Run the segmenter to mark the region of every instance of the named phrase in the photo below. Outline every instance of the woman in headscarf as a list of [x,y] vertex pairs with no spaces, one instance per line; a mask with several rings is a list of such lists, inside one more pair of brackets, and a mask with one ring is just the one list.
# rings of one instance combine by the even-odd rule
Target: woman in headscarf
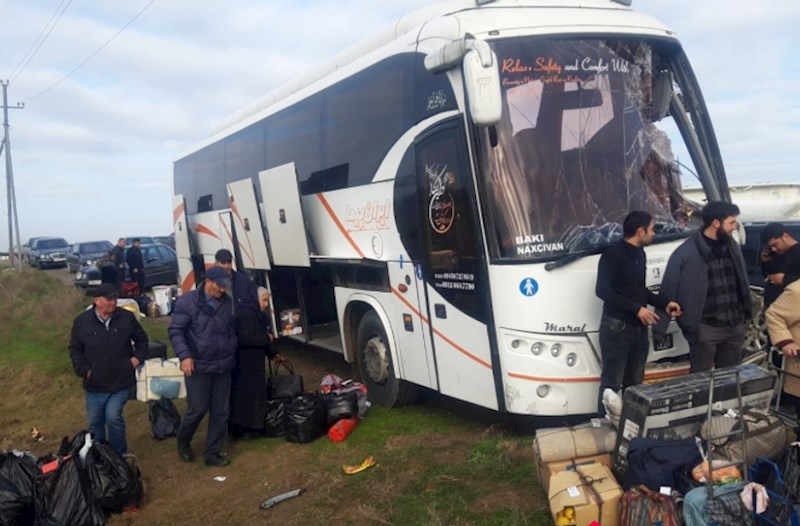
[[238,307],[234,318],[235,330],[238,338],[237,363],[232,375],[231,409],[229,420],[229,431],[233,438],[240,438],[249,432],[259,432],[263,430],[266,405],[266,390],[265,357],[282,362],[281,356],[272,347],[272,336],[268,314],[270,294],[264,287],[258,287],[259,311],[249,306]]

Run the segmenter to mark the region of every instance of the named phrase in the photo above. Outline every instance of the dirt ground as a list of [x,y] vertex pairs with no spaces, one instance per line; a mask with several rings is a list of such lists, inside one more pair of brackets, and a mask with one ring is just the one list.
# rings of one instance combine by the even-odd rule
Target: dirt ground
[[[226,451],[233,464],[222,468],[207,468],[202,462],[205,422],[198,431],[192,445],[199,459],[190,464],[179,461],[174,437],[160,442],[151,438],[146,403],[130,401],[125,410],[130,451],[137,455],[146,488],[145,499],[139,511],[112,517],[109,524],[283,524],[287,525],[343,523],[394,524],[404,512],[401,505],[425,508],[425,497],[457,483],[470,486],[464,496],[453,495],[451,506],[462,507],[478,518],[495,509],[522,509],[515,520],[500,519],[492,524],[547,524],[546,498],[529,475],[522,484],[497,486],[491,479],[458,480],[464,473],[455,469],[464,463],[473,445],[487,437],[497,437],[510,466],[534,463],[529,443],[530,429],[520,430],[519,421],[511,426],[501,414],[432,394],[422,403],[407,409],[386,411],[380,415],[390,415],[396,411],[413,421],[415,415],[433,415],[434,421],[456,422],[451,426],[407,433],[384,428],[393,416],[370,420],[369,414],[356,432],[390,437],[378,447],[368,441],[332,444],[325,437],[311,444],[291,444],[280,438],[255,438],[227,444]],[[0,389],[6,400],[0,404],[0,450],[28,449],[38,456],[57,451],[62,437],[84,429],[83,392],[78,378],[29,366],[19,372],[0,368]],[[280,351],[304,377],[307,390],[316,389],[320,379],[330,371],[344,378],[354,377],[352,367],[337,354],[291,343],[280,346]],[[449,524],[441,502],[449,502],[446,494],[417,517],[428,517],[424,520],[410,519],[403,524]],[[370,453],[386,463],[349,478],[341,473],[342,464],[358,464]],[[258,507],[266,498],[300,487],[306,493],[266,511]],[[40,442],[31,441],[30,430],[35,425],[46,438]],[[481,520],[457,520],[459,524],[483,524]],[[178,400],[176,404],[182,413],[186,400]],[[62,279],[71,284],[71,276],[64,272]],[[168,324],[168,316],[158,320]]]

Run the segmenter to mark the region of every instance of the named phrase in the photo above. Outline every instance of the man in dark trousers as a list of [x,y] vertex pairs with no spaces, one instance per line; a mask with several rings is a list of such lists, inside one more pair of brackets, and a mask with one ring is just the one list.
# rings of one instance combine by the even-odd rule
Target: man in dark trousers
[[[684,312],[678,323],[690,346],[690,369],[692,373],[737,365],[741,363],[746,326],[752,315],[752,306],[744,259],[739,244],[731,237],[737,226],[737,218],[740,212],[735,204],[719,201],[711,201],[702,209],[703,227],[679,246],[670,257],[662,281],[660,292],[680,302]],[[664,332],[666,326],[660,322],[654,333]]]
[[77,316],[73,324],[68,349],[75,374],[83,379],[89,428],[93,438],[107,440],[121,454],[127,453],[126,428],[123,416],[123,408],[135,386],[135,369],[145,359],[148,349],[148,337],[133,313],[116,307],[118,292],[114,285],[105,283],[94,289],[94,306]]
[[204,281],[199,288],[182,295],[175,304],[168,333],[176,355],[180,360],[180,366],[186,378],[187,408],[177,433],[178,457],[189,463],[195,459],[190,443],[205,414],[209,413],[205,452],[205,463],[210,466],[225,466],[230,462],[221,452],[226,433],[230,407],[231,374],[236,362],[237,339],[234,330],[232,301],[224,292],[231,285],[227,273],[222,267],[212,267],[207,270]]
[[761,241],[762,249],[761,253],[762,269],[766,278],[764,286],[764,312],[769,307],[787,286],[800,277],[800,246],[787,230],[782,223],[773,222],[766,225],[761,233]]
[[126,252],[126,260],[130,277],[134,281],[138,283],[140,295],[144,293],[144,265],[141,247],[141,242],[139,238],[133,238],[132,245]]
[[217,266],[223,268],[227,273],[232,283],[228,292],[234,300],[235,308],[247,307],[257,311],[260,309],[256,285],[248,275],[242,272],[233,270],[233,255],[228,249],[219,249],[215,255],[215,262]]
[[124,281],[125,275],[125,256],[126,238],[119,238],[117,244],[112,248],[110,252],[113,268],[116,273],[115,279],[116,279],[115,283],[117,291],[120,291],[122,282]]
[[680,305],[664,296],[653,294],[645,286],[646,256],[643,247],[650,245],[655,237],[652,215],[643,211],[631,211],[623,221],[623,239],[606,249],[599,260],[596,288],[596,295],[604,301],[599,334],[602,357],[601,385],[598,400],[598,413],[601,417],[606,414],[601,398],[606,387],[617,391],[642,382],[649,348],[647,327],[655,324],[659,317],[647,308],[648,304],[663,308],[672,316],[681,316]]

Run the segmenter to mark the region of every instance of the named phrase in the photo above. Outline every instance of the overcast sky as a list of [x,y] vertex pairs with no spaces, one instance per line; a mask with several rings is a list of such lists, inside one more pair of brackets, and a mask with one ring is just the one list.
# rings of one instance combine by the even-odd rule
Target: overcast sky
[[[351,44],[396,20],[400,15],[431,2],[424,0],[295,0],[290,2],[269,0],[129,0],[121,3],[92,0],[0,0],[0,79],[11,80],[8,103],[25,102],[25,110],[10,110],[12,156],[22,240],[41,235],[63,236],[70,242],[141,235],[163,235],[171,232],[172,161],[209,135],[229,116],[285,82],[297,78]],[[634,7],[659,18],[677,32],[695,69],[713,120],[731,184],[754,182],[800,182],[800,59],[796,50],[800,25],[800,3],[796,0],[633,0]],[[0,188],[0,252],[9,246],[5,180]],[[130,25],[106,46],[102,46],[131,21]],[[65,77],[94,53],[77,71]]]

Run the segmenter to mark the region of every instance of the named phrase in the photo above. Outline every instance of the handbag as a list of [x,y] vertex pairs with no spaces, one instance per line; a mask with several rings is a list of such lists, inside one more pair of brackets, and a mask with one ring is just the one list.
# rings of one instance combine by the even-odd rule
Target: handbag
[[[282,362],[278,362],[273,366],[272,362],[269,363],[270,375],[267,379],[267,400],[286,399],[290,399],[303,393],[304,389],[303,384],[303,379],[301,375],[296,375],[290,362],[283,360]],[[285,375],[278,374],[282,366],[289,373]]]
[[682,511],[680,507],[682,500],[677,492],[673,492],[674,497],[650,491],[647,487],[643,486],[634,487],[624,493],[621,499],[620,510],[620,526],[649,526],[660,523],[664,526],[684,526]]
[[[701,429],[701,435],[704,439],[715,438],[709,444],[713,452],[730,461],[737,461],[744,460],[747,465],[752,465],[760,457],[773,459],[778,458],[786,443],[786,427],[782,420],[766,411],[752,408],[743,408],[740,416],[728,416],[728,412],[714,411],[710,420],[705,422]],[[743,456],[741,434],[736,432],[742,429],[743,421],[747,457]],[[713,437],[723,437],[718,439]]]

